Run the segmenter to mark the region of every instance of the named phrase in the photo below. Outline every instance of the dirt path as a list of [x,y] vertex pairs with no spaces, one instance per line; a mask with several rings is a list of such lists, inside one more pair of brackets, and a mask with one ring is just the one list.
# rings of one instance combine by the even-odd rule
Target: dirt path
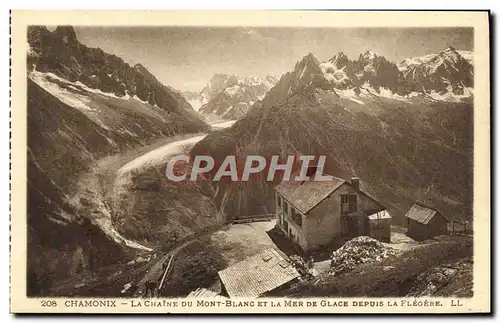
[[[173,256],[172,262],[175,262],[175,256],[178,251],[183,248],[194,242],[196,238],[183,243],[175,248],[175,249],[165,254],[154,263],[147,271],[143,278],[138,281],[138,288],[134,294],[134,297],[138,297],[143,296],[145,283],[150,280],[156,282],[159,276],[163,274],[163,263],[168,260],[170,256]],[[168,276],[166,279],[168,280]]]

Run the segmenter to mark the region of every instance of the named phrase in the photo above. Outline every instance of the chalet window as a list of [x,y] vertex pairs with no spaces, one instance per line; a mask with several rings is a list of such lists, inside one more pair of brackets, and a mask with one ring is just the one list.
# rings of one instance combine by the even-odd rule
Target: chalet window
[[356,212],[357,210],[357,195],[351,194],[344,194],[346,195],[341,195],[341,212],[344,213],[349,213]]
[[349,211],[349,200],[348,195],[341,195],[341,212],[344,213],[348,213]]
[[280,208],[282,207],[282,200],[280,196],[281,195],[276,195],[277,203]]
[[293,221],[299,226],[302,227],[302,215],[294,208],[292,208],[291,213]]
[[287,232],[288,235],[288,222],[285,220],[283,220],[283,228],[285,232]]

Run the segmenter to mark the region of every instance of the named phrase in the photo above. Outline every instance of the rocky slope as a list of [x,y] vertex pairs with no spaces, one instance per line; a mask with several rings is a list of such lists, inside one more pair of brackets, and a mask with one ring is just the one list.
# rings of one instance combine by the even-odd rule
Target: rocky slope
[[[327,155],[326,171],[338,177],[349,178],[354,175],[361,178],[363,189],[389,208],[395,222],[401,221],[404,214],[416,199],[425,200],[453,217],[470,217],[472,196],[473,108],[469,101],[449,101],[437,100],[425,92],[405,94],[409,90],[399,87],[406,82],[396,65],[368,51],[353,62],[340,53],[330,61],[321,63],[311,54],[306,56],[270,90],[262,101],[255,104],[246,115],[229,129],[209,135],[194,148],[193,152],[197,154],[211,154],[220,162],[226,155],[235,154],[243,158],[248,155],[288,154]],[[231,214],[273,213],[273,184],[261,180],[248,183],[217,182],[219,206]]]
[[[208,131],[209,127],[200,119],[180,93],[162,84],[141,65],[131,67],[120,58],[96,48],[89,48],[79,42],[72,27],[57,27],[52,33],[44,27],[29,27],[28,32],[28,100],[27,104],[28,120],[28,228],[29,232],[28,253],[28,294],[33,295],[43,294],[54,281],[85,269],[92,269],[112,263],[124,261],[149,248],[129,240],[113,227],[113,211],[102,197],[97,178],[93,174],[98,160],[107,156],[126,152],[133,148],[148,145],[178,134]],[[98,184],[86,188],[87,183]]]
[[[472,257],[473,251],[473,243],[470,237],[447,237],[441,241],[428,241],[410,250],[378,260],[373,259],[366,263],[358,264],[339,276],[327,272],[316,277],[296,284],[284,291],[283,296],[294,297],[430,297],[471,297],[473,293]],[[359,257],[355,254],[360,250],[345,250],[350,258]]]
[[207,120],[216,120],[220,119],[235,120],[240,118],[245,115],[252,105],[263,98],[267,91],[277,83],[277,79],[271,75],[265,78],[257,77],[247,77],[241,78],[233,75],[215,74],[207,85],[202,90],[199,94],[189,92],[184,94],[195,110],[198,110]]

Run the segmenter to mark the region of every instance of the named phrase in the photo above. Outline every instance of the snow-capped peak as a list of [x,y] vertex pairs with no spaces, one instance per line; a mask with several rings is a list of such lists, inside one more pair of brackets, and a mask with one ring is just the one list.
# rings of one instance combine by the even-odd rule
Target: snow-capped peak
[[338,68],[341,68],[345,66],[349,63],[349,59],[345,53],[343,52],[339,52],[339,53],[333,56],[328,62],[329,62]]
[[375,59],[377,56],[377,54],[372,50],[366,50],[368,51],[364,51],[366,52],[362,54],[362,57],[366,59],[371,60]]
[[428,54],[430,55],[426,55],[418,57],[409,57],[405,59],[398,64],[398,68],[402,71],[407,69],[409,67],[407,66],[416,65],[420,65],[428,62],[437,55],[435,54]]
[[339,53],[333,56],[329,61],[333,63],[337,62],[338,61],[343,59],[347,59],[348,58],[346,54],[343,52],[339,52]]
[[402,71],[406,71],[410,66],[416,66],[424,64],[428,66],[429,71],[435,71],[439,66],[445,62],[452,65],[457,63],[463,59],[467,60],[471,65],[473,62],[473,51],[458,51],[454,48],[450,46],[444,50],[438,53],[430,54],[417,57],[410,57],[405,59],[398,64],[398,68]]
[[277,82],[276,78],[270,75],[269,75],[264,78],[259,76],[249,76],[239,80],[239,84],[242,84],[250,86],[258,86],[262,85],[269,89],[274,86]]
[[443,51],[438,54],[441,57],[453,63],[457,63],[460,59],[463,59],[460,55],[454,48],[450,46]]
[[312,53],[309,53],[309,54],[303,57],[301,61],[297,63],[295,67],[295,71],[297,78],[297,79],[301,79],[305,77],[309,77],[316,74],[321,74],[321,70],[319,67],[320,62],[318,60]]
[[466,60],[472,65],[473,63],[474,57],[474,53],[473,51],[463,50],[457,50],[458,53]]

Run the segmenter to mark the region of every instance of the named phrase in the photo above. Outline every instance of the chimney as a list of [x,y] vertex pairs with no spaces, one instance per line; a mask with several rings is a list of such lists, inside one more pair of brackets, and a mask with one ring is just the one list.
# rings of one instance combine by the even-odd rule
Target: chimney
[[358,191],[359,189],[359,187],[360,181],[358,177],[352,177],[351,180],[351,184],[354,189],[354,190]]

